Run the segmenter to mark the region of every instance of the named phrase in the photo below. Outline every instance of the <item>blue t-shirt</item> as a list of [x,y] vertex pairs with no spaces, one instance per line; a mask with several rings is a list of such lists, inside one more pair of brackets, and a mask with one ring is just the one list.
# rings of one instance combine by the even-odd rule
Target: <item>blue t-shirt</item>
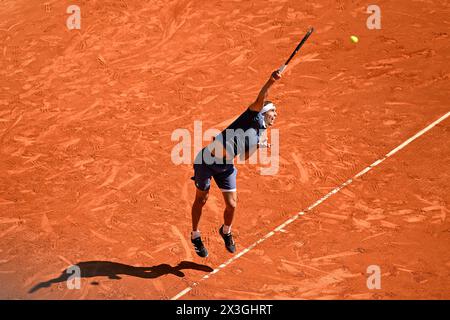
[[221,141],[226,149],[228,154],[233,155],[233,157],[257,148],[260,136],[265,129],[264,116],[256,111],[252,111],[249,108],[244,112],[232,123],[218,135],[217,135],[215,139]]

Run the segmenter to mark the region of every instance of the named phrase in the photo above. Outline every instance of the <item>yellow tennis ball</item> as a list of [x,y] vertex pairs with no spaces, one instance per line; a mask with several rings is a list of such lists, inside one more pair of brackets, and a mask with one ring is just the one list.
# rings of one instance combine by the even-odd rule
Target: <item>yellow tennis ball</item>
[[359,40],[357,36],[353,35],[350,37],[350,38],[353,43],[357,43]]

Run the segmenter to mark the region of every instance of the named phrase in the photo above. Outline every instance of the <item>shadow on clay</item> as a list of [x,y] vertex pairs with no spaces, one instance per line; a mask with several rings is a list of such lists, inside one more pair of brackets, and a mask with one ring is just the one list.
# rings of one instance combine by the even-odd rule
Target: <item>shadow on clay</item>
[[[183,261],[173,267],[167,264],[161,264],[149,267],[136,267],[119,263],[107,261],[89,261],[85,262],[81,262],[75,265],[80,268],[81,274],[80,273],[81,278],[88,278],[102,276],[107,277],[110,279],[120,280],[122,275],[131,276],[147,279],[157,278],[164,275],[172,274],[178,277],[183,277],[186,275],[180,270],[196,270],[206,272],[210,272],[214,270],[211,267],[187,261]],[[43,288],[49,287],[53,284],[64,282],[73,276],[73,269],[69,269],[64,270],[59,277],[38,284],[31,288],[28,293],[33,293]],[[97,286],[98,282],[97,282],[90,283]]]

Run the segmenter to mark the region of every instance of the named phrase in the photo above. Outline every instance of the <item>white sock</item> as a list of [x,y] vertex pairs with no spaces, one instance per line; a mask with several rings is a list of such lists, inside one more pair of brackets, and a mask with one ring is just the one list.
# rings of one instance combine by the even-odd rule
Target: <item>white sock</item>
[[223,225],[223,233],[225,234],[229,234],[231,231],[231,226]]
[[201,236],[200,231],[196,230],[197,231],[192,231],[191,234],[191,238],[192,240],[197,238]]

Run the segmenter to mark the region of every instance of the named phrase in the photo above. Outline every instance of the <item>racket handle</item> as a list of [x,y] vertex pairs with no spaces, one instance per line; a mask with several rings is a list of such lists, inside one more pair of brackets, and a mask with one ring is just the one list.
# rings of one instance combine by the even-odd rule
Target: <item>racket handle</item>
[[278,71],[281,75],[283,73],[287,66],[286,64],[283,64],[278,70]]

